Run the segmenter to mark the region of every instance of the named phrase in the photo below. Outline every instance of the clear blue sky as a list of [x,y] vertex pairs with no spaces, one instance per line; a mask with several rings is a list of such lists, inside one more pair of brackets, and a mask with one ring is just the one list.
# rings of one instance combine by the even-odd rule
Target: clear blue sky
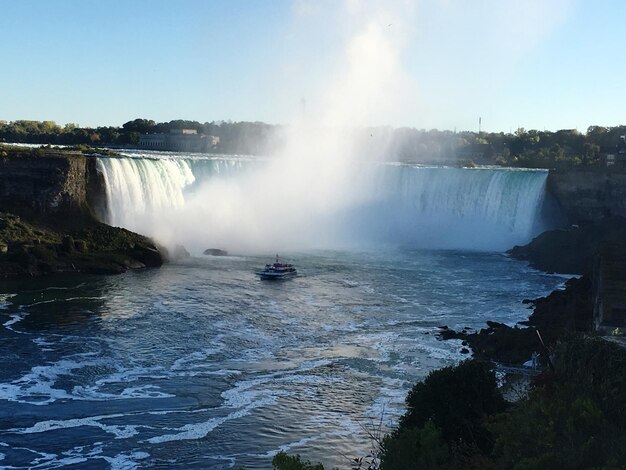
[[[345,60],[345,44],[391,2],[370,0],[192,0],[0,0],[0,120],[34,119],[86,125],[119,125],[138,116],[164,122],[172,119],[257,121],[286,124],[300,106],[303,97],[312,108]],[[370,119],[372,125],[385,124],[423,128],[476,129],[479,115],[485,131],[508,131],[520,127],[555,130],[563,128],[586,129],[588,125],[626,125],[626,2],[617,0],[432,0],[398,1],[396,5],[404,39],[398,53],[399,67],[411,83],[410,98],[401,101],[393,113]]]

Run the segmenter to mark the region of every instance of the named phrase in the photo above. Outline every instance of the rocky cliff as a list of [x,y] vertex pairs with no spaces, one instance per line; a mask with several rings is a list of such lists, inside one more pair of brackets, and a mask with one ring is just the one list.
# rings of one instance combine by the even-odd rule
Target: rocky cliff
[[51,220],[64,219],[66,223],[92,214],[101,219],[104,209],[104,184],[101,176],[96,170],[96,159],[78,152],[35,149],[0,149],[0,210],[26,216]]
[[105,188],[102,176],[96,169],[97,158],[77,152],[55,149],[29,149],[0,146],[0,279],[23,276],[37,276],[53,273],[79,272],[84,273],[119,273],[130,269],[162,265],[163,256],[152,241],[142,236],[120,228],[114,228],[100,222],[105,212]]
[[554,196],[567,220],[571,224],[578,224],[596,221],[611,216],[617,216],[626,217],[626,170],[619,168],[590,168],[586,167],[563,170],[551,170],[548,179],[548,191]]

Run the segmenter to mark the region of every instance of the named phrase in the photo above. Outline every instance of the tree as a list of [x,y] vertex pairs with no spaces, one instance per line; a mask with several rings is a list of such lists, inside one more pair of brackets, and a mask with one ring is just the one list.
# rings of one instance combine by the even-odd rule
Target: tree
[[447,445],[443,439],[441,431],[431,422],[426,422],[423,427],[405,429],[393,435],[388,435],[383,439],[380,457],[380,470],[393,470],[397,469],[414,470],[442,468],[440,467],[450,462],[450,453]]
[[272,465],[275,470],[324,470],[324,466],[320,463],[316,464],[312,464],[308,461],[302,461],[299,455],[294,456],[290,456],[282,451],[276,454],[272,460]]
[[124,123],[122,127],[124,131],[131,132],[136,132],[140,134],[153,132],[155,126],[155,122],[153,120],[139,119],[140,118]]
[[525,400],[517,405],[512,412],[494,417],[489,427],[496,438],[492,457],[498,468],[532,469],[555,468],[605,468],[624,456],[624,451],[619,451],[623,446],[623,438],[619,438],[619,433],[608,421],[595,401],[589,397],[584,397],[571,385],[557,385],[537,389]]

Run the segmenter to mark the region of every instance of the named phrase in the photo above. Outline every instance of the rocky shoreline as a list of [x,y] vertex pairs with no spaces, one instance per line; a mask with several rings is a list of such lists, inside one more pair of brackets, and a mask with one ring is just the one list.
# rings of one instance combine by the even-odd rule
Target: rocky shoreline
[[155,244],[147,238],[124,229],[111,227],[95,221],[65,230],[39,224],[33,224],[13,214],[0,213],[0,278],[6,279],[16,277],[36,277],[56,273],[77,273],[110,274],[122,273],[130,269],[149,267],[157,267],[163,264],[163,256]]
[[[535,353],[543,351],[547,355],[546,348],[552,349],[559,341],[577,333],[601,333],[603,300],[606,296],[607,271],[611,285],[617,284],[617,294],[612,291],[612,303],[626,302],[626,289],[619,288],[626,286],[626,274],[623,268],[602,269],[602,259],[618,259],[626,254],[626,218],[611,217],[581,226],[573,226],[566,230],[551,230],[543,233],[524,246],[516,246],[507,253],[514,258],[526,261],[534,268],[552,273],[570,274],[574,277],[566,281],[563,289],[554,291],[545,297],[522,301],[534,310],[528,319],[520,322],[514,327],[495,322],[487,322],[487,327],[477,331],[455,331],[443,326],[438,334],[441,340],[460,339],[465,353],[470,347],[476,359],[521,365]],[[609,329],[620,326],[616,325],[608,325]]]

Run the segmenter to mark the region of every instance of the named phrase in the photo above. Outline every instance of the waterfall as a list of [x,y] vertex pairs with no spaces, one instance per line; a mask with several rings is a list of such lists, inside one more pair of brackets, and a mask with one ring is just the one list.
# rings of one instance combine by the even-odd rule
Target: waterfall
[[[441,248],[507,249],[513,245],[526,242],[540,230],[538,219],[544,200],[548,171],[499,168],[480,168],[472,169],[450,168],[434,168],[397,166],[385,169],[378,180],[379,201],[375,206],[384,223],[378,225],[378,234],[385,238],[392,238],[424,247]],[[371,218],[372,211],[368,210],[366,214]]]
[[159,217],[159,213],[182,208],[185,204],[185,194],[198,178],[217,177],[239,167],[237,162],[212,159],[202,160],[174,158],[118,157],[111,158],[99,157],[98,162],[98,169],[102,174],[104,179],[108,210],[106,222],[112,225],[137,230],[142,229],[136,222],[146,217]]
[[184,189],[196,180],[188,162],[184,160],[162,159],[128,158],[99,158],[98,167],[104,176],[108,209],[107,222],[113,226],[132,227],[134,219],[147,213],[173,207],[181,207],[185,201],[183,193]]
[[346,181],[336,192],[336,200],[346,200],[324,213],[309,203],[317,188],[304,181],[280,187],[261,170],[266,163],[232,158],[152,157],[99,158],[98,166],[105,179],[109,223],[152,236],[165,243],[185,243],[198,250],[210,246],[232,247],[235,243],[248,248],[278,246],[292,249],[390,243],[426,248],[468,249],[498,251],[526,242],[539,231],[538,220],[545,193],[547,171],[494,168],[469,169],[385,164],[372,165],[365,171],[354,171],[352,181]]

